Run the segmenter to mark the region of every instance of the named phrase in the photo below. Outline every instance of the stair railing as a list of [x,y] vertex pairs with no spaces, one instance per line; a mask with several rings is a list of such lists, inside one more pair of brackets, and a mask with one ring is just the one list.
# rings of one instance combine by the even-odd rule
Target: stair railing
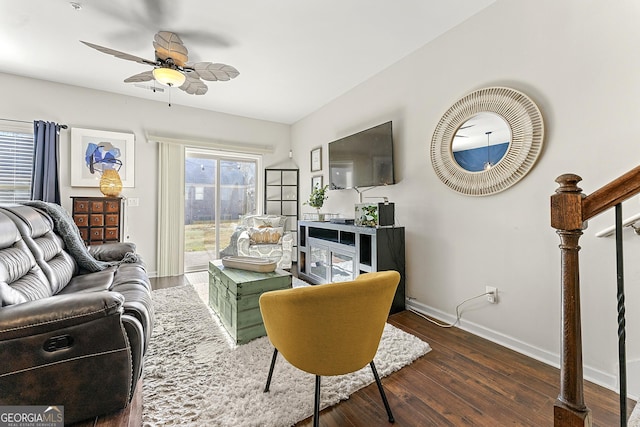
[[619,358],[620,380],[620,426],[626,426],[626,374],[624,300],[624,281],[622,261],[622,222],[621,203],[640,192],[640,166],[639,166],[592,193],[587,197],[577,185],[582,180],[579,176],[572,174],[563,174],[555,180],[560,186],[551,197],[551,226],[556,229],[560,238],[562,301],[561,370],[560,393],[554,405],[554,426],[592,427],[591,412],[584,402],[580,299],[579,262],[578,253],[580,249],[578,242],[587,221],[612,207],[616,207],[616,241],[617,263]]

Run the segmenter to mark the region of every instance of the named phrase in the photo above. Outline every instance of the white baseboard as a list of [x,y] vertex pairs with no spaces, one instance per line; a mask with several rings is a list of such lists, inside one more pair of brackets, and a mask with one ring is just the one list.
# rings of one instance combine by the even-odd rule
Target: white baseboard
[[640,396],[640,359],[633,360],[627,360],[627,388],[629,397],[635,398],[636,402],[638,400],[638,396]]
[[[557,368],[560,368],[560,355],[543,349],[536,347],[514,338],[469,321],[461,319],[457,326],[461,329],[464,330],[537,360]],[[618,392],[618,386],[617,375],[612,375],[592,367],[584,366],[583,369],[584,378],[589,381],[604,387],[613,391]],[[407,300],[405,308],[414,310],[420,313],[434,318],[446,323],[452,323],[456,320],[455,316],[421,303],[414,300]]]

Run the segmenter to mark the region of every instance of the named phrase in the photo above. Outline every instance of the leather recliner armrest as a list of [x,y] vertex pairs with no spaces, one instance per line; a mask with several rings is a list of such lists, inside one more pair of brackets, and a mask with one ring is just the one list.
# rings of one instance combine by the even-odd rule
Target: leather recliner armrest
[[8,340],[50,332],[103,318],[116,313],[121,313],[124,297],[120,294],[113,292],[94,292],[54,296],[24,303],[0,308],[0,341]]
[[[134,380],[133,373],[140,370],[139,355],[142,343],[136,343],[138,355],[132,356],[126,329],[133,329],[129,320],[123,324],[122,309],[124,298],[117,292],[91,292],[71,295],[59,295],[35,301],[0,308],[0,351],[3,361],[0,365],[0,405],[63,405],[65,409],[65,423],[72,423],[103,414],[114,412],[126,406],[131,399]],[[136,340],[142,339],[138,331]]]
[[100,245],[89,246],[89,253],[96,259],[100,261],[118,261],[123,259],[126,253],[130,252],[135,254],[136,246],[133,242],[114,242]]

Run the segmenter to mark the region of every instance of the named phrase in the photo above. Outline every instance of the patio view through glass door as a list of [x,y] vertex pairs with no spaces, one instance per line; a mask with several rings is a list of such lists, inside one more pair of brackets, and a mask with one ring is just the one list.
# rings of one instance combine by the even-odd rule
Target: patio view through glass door
[[243,215],[256,213],[258,198],[256,175],[258,168],[259,157],[239,154],[235,155],[200,149],[186,149],[185,161],[184,242],[184,272],[206,270],[210,260],[219,258],[219,252],[229,244],[231,236]]

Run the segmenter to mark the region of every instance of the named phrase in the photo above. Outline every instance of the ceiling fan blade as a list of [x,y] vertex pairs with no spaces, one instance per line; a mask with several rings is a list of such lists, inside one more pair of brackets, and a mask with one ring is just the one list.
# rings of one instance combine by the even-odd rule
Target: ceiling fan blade
[[194,64],[188,64],[188,67],[192,68],[199,77],[205,80],[212,81],[227,81],[236,77],[239,75],[238,70],[232,66],[220,63],[203,62],[199,62]]
[[97,45],[92,43],[86,42],[81,40],[81,44],[82,43],[103,53],[105,53],[116,57],[122,59],[137,62],[143,64],[152,65],[156,65],[155,61],[151,61],[137,56],[122,52],[109,48]]
[[206,31],[194,30],[186,30],[179,29],[179,35],[186,40],[189,45],[196,44],[206,45],[211,47],[228,48],[234,44],[229,37],[219,34]]
[[180,89],[184,91],[189,94],[204,95],[208,90],[206,84],[199,79],[186,74],[186,79],[184,84],[180,86]]
[[154,79],[152,72],[152,70],[148,71],[146,71],[132,76],[124,80],[125,83],[150,81]]
[[180,38],[177,34],[167,31],[159,31],[154,37],[153,45],[155,49],[157,57],[163,61],[169,58],[171,58],[175,64],[181,67],[188,61],[188,51]]

